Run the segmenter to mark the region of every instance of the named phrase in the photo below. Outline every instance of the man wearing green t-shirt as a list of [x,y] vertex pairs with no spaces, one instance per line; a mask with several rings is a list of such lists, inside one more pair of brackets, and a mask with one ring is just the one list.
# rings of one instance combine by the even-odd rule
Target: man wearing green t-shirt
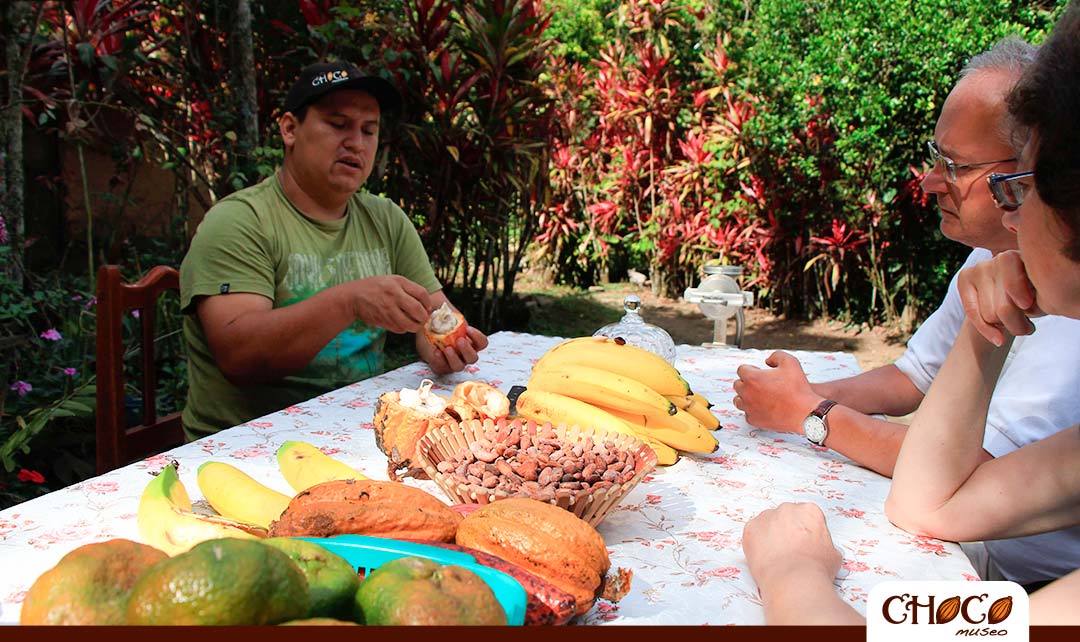
[[181,302],[189,361],[189,393],[182,420],[189,439],[195,439],[281,409],[381,372],[386,332],[415,332],[417,353],[438,375],[463,370],[489,342],[483,333],[473,327],[454,346],[438,350],[420,332],[433,310],[447,301],[413,225],[402,210],[388,199],[357,192],[371,173],[377,147],[381,113],[400,109],[401,98],[393,86],[380,78],[362,75],[356,67],[345,63],[321,63],[304,68],[287,96],[279,126],[285,149],[284,162],[275,175],[223,199],[207,212],[181,265]]

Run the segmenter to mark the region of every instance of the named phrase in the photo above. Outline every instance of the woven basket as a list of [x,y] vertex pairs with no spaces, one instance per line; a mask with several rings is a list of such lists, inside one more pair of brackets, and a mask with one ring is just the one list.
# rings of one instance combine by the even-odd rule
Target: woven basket
[[[568,427],[561,424],[552,428],[556,436],[564,442],[577,443],[591,436],[595,442],[611,441],[617,450],[629,452],[633,457],[634,465],[633,475],[626,481],[606,486],[574,490],[562,488],[556,490],[554,499],[549,502],[573,513],[594,527],[656,466],[656,456],[651,448],[633,436],[594,428]],[[487,430],[508,423],[502,419],[498,424],[489,419],[447,424],[431,430],[417,444],[417,460],[427,474],[453,502],[460,504],[486,504],[508,497],[531,496],[522,490],[511,494],[501,490],[494,491],[476,484],[471,484],[439,471],[437,467],[440,462],[454,458],[463,448],[467,448],[475,441],[484,437]],[[539,426],[533,421],[524,422],[514,420],[520,428],[534,434],[540,429],[550,428],[549,423]]]

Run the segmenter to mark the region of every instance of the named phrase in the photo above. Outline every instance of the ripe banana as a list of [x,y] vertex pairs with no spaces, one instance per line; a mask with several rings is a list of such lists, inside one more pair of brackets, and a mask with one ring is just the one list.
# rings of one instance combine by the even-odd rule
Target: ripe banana
[[674,449],[646,435],[640,434],[623,421],[591,404],[556,393],[528,388],[516,400],[517,416],[526,419],[531,419],[539,423],[547,422],[553,425],[563,424],[585,427],[592,426],[635,437],[641,440],[653,449],[659,465],[670,465],[676,462],[679,455]]
[[679,454],[677,450],[643,433],[639,433],[635,430],[635,435],[653,450],[657,457],[657,464],[666,466],[671,465],[677,462],[679,458]]
[[675,404],[676,407],[683,410],[686,410],[695,403],[695,397],[693,393],[689,395],[664,395],[668,400]]
[[694,398],[694,401],[706,409],[710,409],[714,404],[701,394],[695,392],[691,394]]
[[205,498],[216,511],[224,517],[269,529],[271,522],[277,520],[288,505],[291,497],[263,485],[239,469],[227,463],[209,461],[199,466],[197,474],[197,483]]
[[680,451],[706,453],[714,452],[718,447],[718,442],[703,425],[685,411],[679,410],[676,415],[667,417],[648,417],[643,415],[624,412],[618,409],[604,407],[604,410],[622,420],[632,427],[634,431],[646,435]]
[[279,468],[289,485],[298,493],[320,483],[339,480],[354,479],[364,480],[369,478],[348,465],[322,453],[318,448],[309,443],[296,441],[286,441],[278,449],[276,455]]
[[527,388],[557,393],[595,405],[623,408],[627,412],[649,416],[658,415],[674,415],[677,409],[674,403],[639,381],[607,370],[581,365],[563,369],[545,368],[534,371],[528,383]]
[[710,431],[720,428],[720,420],[710,411],[708,406],[698,401],[696,394],[693,398],[694,402],[684,410],[695,418]]
[[533,372],[537,373],[546,369],[565,369],[569,366],[588,366],[605,370],[639,381],[662,395],[690,395],[690,388],[677,369],[661,357],[645,349],[604,337],[583,337],[568,340],[552,348],[534,365]]
[[265,538],[267,530],[221,517],[193,513],[190,498],[171,463],[147,484],[141,496],[137,516],[137,522],[142,542],[155,547],[172,556],[185,552],[197,543],[207,540],[227,537],[250,539]]
[[708,410],[710,406],[705,398],[695,393],[690,395],[670,396],[665,397],[675,404],[677,408],[687,412],[693,416],[709,430],[717,430],[720,426],[720,420]]
[[517,397],[516,406],[517,415],[525,419],[531,419],[539,423],[549,422],[554,426],[561,424],[568,426],[577,425],[583,428],[593,427],[636,437],[635,433],[621,420],[593,405],[561,394],[528,388]]

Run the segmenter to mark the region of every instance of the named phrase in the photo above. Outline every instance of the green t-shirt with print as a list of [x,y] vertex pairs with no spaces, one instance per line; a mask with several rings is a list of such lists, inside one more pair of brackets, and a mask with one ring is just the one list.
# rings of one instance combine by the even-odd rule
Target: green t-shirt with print
[[276,411],[382,372],[385,331],[357,320],[323,348],[302,372],[270,383],[237,386],[229,382],[216,365],[193,304],[197,297],[236,293],[254,293],[268,297],[276,309],[304,300],[327,288],[356,279],[393,274],[404,276],[432,292],[440,288],[417,232],[404,212],[390,200],[359,192],[349,200],[345,217],[335,221],[309,219],[290,203],[275,176],[220,200],[205,216],[181,265],[181,307],[185,313],[184,330],[189,362],[189,392],[182,419],[190,440]]

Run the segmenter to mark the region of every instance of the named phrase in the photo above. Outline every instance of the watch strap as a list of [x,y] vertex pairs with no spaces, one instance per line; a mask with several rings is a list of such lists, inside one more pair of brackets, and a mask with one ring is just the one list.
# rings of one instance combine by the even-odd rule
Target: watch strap
[[810,416],[816,417],[820,419],[824,432],[820,440],[816,440],[807,435],[807,440],[816,445],[824,447],[825,442],[829,435],[829,428],[826,417],[829,411],[838,404],[836,401],[825,399],[813,410],[811,411]]
[[824,420],[827,413],[835,406],[839,403],[829,399],[825,399],[810,413]]

